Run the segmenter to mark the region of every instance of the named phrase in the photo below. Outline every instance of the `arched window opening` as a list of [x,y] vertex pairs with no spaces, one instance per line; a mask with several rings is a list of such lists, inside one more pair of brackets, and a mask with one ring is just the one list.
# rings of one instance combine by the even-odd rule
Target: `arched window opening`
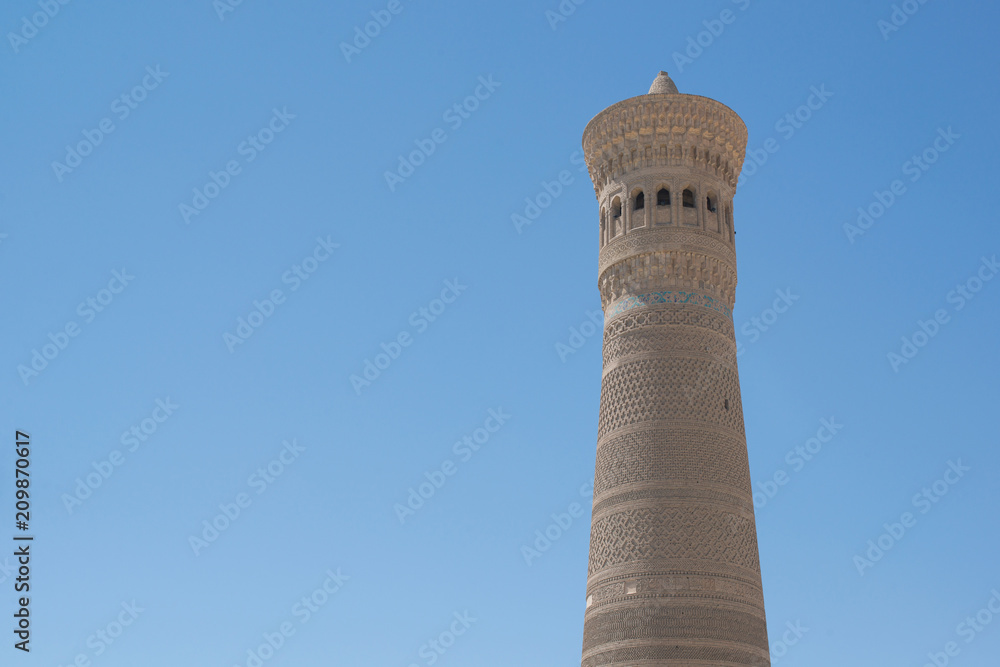
[[689,189],[684,189],[682,197],[683,208],[695,208],[695,203],[694,196],[693,192]]
[[706,199],[706,203],[707,209],[711,212],[717,212],[717,206],[715,201],[710,195]]
[[616,197],[612,204],[612,217],[616,219],[621,217],[622,209],[620,200]]
[[644,192],[640,192],[635,196],[634,205],[634,210],[640,210],[644,209]]
[[669,206],[671,202],[670,201],[670,192],[665,188],[661,188],[657,194],[657,206]]

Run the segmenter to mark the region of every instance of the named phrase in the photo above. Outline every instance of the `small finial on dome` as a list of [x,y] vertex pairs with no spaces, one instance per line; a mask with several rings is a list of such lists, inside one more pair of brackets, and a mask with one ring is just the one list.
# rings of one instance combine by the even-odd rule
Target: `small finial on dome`
[[651,86],[648,94],[678,94],[679,91],[667,72],[661,70]]

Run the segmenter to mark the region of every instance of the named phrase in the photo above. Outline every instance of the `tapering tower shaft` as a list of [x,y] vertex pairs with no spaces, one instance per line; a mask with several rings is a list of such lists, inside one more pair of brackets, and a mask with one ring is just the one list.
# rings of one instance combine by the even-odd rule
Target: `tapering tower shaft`
[[605,315],[604,352],[582,666],[723,666],[770,665],[732,316],[736,275],[732,201],[745,153],[747,130],[739,116],[725,105],[704,97],[681,94],[662,71],[648,94],[619,102],[594,117],[583,134],[584,152],[600,206],[599,286]]

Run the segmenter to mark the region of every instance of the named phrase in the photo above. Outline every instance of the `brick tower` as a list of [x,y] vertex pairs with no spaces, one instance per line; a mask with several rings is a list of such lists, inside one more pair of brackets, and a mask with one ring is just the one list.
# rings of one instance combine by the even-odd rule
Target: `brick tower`
[[738,115],[723,104],[701,96],[680,94],[666,72],[659,72],[648,94],[624,100],[605,109],[588,124],[583,135],[584,153],[600,206],[599,286],[605,318],[602,379],[582,661],[583,667],[615,666],[728,667],[770,664],[732,315],[737,277],[732,203],[745,152],[748,131]]

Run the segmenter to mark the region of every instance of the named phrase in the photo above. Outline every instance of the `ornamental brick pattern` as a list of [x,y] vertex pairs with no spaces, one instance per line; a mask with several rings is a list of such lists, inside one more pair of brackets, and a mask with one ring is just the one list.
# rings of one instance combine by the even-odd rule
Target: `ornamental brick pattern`
[[732,316],[737,276],[732,201],[745,153],[747,131],[740,117],[728,107],[708,98],[679,94],[670,78],[661,71],[648,94],[622,101],[604,110],[588,124],[583,137],[584,153],[600,206],[600,246],[598,284],[605,316],[604,355],[582,661],[583,667],[642,666],[699,667],[770,665]]

